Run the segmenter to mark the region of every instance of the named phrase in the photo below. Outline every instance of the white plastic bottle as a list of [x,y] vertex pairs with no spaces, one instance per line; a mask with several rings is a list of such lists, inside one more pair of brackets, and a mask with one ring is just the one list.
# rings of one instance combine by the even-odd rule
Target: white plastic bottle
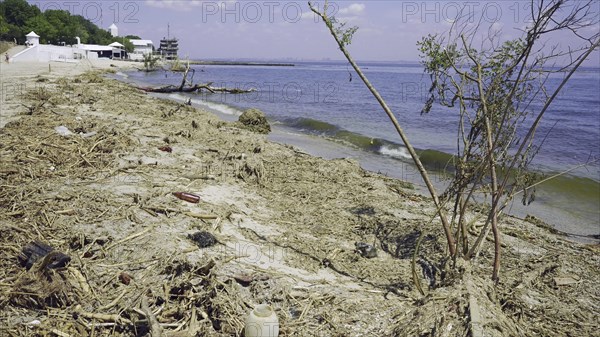
[[246,319],[244,331],[244,337],[278,337],[279,333],[279,323],[277,315],[273,310],[270,305],[264,304],[260,304],[253,309],[249,314]]

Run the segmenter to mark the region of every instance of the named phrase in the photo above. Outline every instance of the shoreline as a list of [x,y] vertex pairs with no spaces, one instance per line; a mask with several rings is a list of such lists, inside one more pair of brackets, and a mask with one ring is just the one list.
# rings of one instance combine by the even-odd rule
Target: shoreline
[[[401,181],[364,170],[352,159],[327,160],[309,155],[293,147],[275,143],[201,110],[153,97],[127,84],[84,72],[82,67],[54,67],[49,75],[45,64],[2,70],[2,81],[16,80],[15,75],[27,70],[29,74],[18,78],[27,89],[5,100],[2,118],[10,117],[0,130],[2,148],[0,201],[7,206],[0,211],[0,281],[0,325],[11,335],[19,336],[26,318],[41,320],[33,329],[40,333],[55,330],[76,335],[74,311],[85,330],[110,313],[109,328],[95,327],[97,333],[110,336],[110,329],[128,327],[129,321],[145,319],[135,309],[141,295],[149,297],[151,305],[164,308],[158,315],[161,324],[175,324],[204,335],[240,335],[248,308],[260,303],[270,303],[278,314],[281,330],[287,335],[416,335],[431,329],[464,336],[469,330],[467,298],[475,298],[481,309],[484,331],[492,336],[565,334],[594,335],[598,306],[588,296],[600,292],[600,255],[597,247],[572,243],[534,224],[511,217],[502,218],[503,259],[500,285],[494,286],[490,279],[493,242],[485,242],[480,258],[464,267],[476,290],[466,289],[460,277],[436,272],[432,281],[418,276],[429,296],[423,298],[412,284],[411,259],[419,232],[427,232],[419,256],[420,266],[444,266],[444,241],[439,223],[430,219],[435,211],[428,199],[416,194]],[[62,277],[70,281],[78,274],[84,281],[64,282],[61,292],[52,294],[56,303],[51,320],[44,309],[30,307],[44,302],[43,295],[19,282],[32,275],[16,264],[14,254],[29,240],[43,240],[74,257]],[[219,244],[202,248],[187,236],[201,230],[213,234]],[[369,259],[355,252],[356,242],[375,243],[379,256]],[[191,205],[172,196],[177,190],[200,195],[200,203]],[[67,138],[58,134],[54,128],[63,125],[75,133]],[[132,277],[132,286],[119,281],[124,272]],[[578,322],[570,323],[574,307]],[[437,320],[442,309],[444,321]]]
[[[524,206],[520,203],[518,195],[508,206],[509,214],[523,219],[530,216],[540,219],[575,242],[594,244],[600,243],[600,229],[595,222],[599,214],[593,212],[593,205],[600,200],[600,195],[594,200],[585,199],[573,204],[571,208],[565,210],[564,206],[583,196],[573,194],[579,192],[581,187],[598,190],[600,183],[590,178],[567,175],[545,183],[537,188],[537,201],[530,205]],[[325,137],[304,132],[297,130],[290,126],[273,123],[273,129],[278,131],[278,141],[283,144],[293,145],[312,155],[330,159],[351,158],[358,161],[362,167],[374,173],[380,172],[389,177],[408,181],[415,186],[423,197],[428,197],[428,193],[417,170],[412,163],[362,149]],[[209,100],[207,95],[197,99],[192,95],[184,95],[180,100],[175,93],[155,96],[181,103],[185,103],[185,98],[191,97],[195,107],[206,108],[226,121],[235,121],[241,112],[238,107],[222,102]],[[447,183],[442,172],[432,171],[434,185],[438,191],[443,191]],[[577,182],[577,189],[562,190],[557,187],[564,187],[567,182]],[[113,77],[118,80],[135,85],[136,81],[132,79]],[[226,113],[219,110],[221,105],[234,112]],[[596,185],[590,187],[585,184],[587,179]],[[217,104],[215,108],[208,108],[212,104]],[[150,85],[142,82],[138,85]],[[548,176],[552,173],[541,173]],[[431,150],[427,152],[436,152]]]
[[[223,86],[232,86],[247,85],[258,89],[255,95],[239,95],[220,98],[206,93],[198,95],[219,103],[234,104],[242,110],[249,108],[259,108],[280,122],[313,134],[323,135],[335,140],[346,141],[367,150],[410,160],[398,140],[397,135],[388,128],[388,123],[375,112],[378,108],[370,96],[358,95],[360,83],[355,82],[351,84],[343,78],[344,70],[341,65],[325,67],[299,63],[297,69],[238,69],[226,66],[222,69],[207,70],[201,76],[216,82]],[[598,163],[590,163],[587,167],[582,165],[586,158],[597,150],[585,151],[586,146],[561,146],[569,143],[568,138],[558,144],[560,136],[549,137],[548,146],[541,149],[530,169],[550,174],[567,171],[572,175],[589,178],[600,185],[600,173]],[[452,129],[444,129],[439,123],[441,119],[450,122],[448,117],[435,116],[431,115],[431,125],[427,126],[424,118],[413,119],[408,117],[405,126],[413,133],[412,138],[416,147],[426,152],[426,160],[433,166],[444,166],[448,157],[455,151]],[[373,69],[373,79],[397,77],[402,81],[417,81],[419,67],[411,67],[411,71],[405,71],[403,65],[399,64],[390,69],[382,68]],[[168,84],[179,85],[181,75],[172,75],[168,80],[165,72],[165,77],[153,75],[131,74],[136,80],[151,81],[161,85]],[[390,97],[392,105],[406,102],[406,111],[400,106],[403,116],[407,117],[417,104],[413,96],[399,98],[392,92]],[[261,72],[266,76],[263,83],[285,83],[285,78],[293,79],[292,86],[297,86],[293,100],[289,95],[279,92],[280,87],[283,91],[287,86],[279,84],[272,85],[260,84]],[[374,113],[373,117],[377,122],[369,122],[365,125],[360,119],[360,111],[367,108]],[[577,141],[583,144],[594,144],[596,140],[593,135],[597,133],[584,128],[577,134],[589,134],[589,137],[581,137],[591,141]],[[324,94],[317,82],[331,84],[336,90],[329,96]],[[337,100],[339,104],[332,106],[316,99],[317,95],[331,97],[331,103]],[[439,129],[438,140],[431,140],[430,131]],[[584,77],[574,79],[573,85],[580,85]],[[331,80],[322,74],[324,70],[331,73]],[[360,97],[360,101],[350,98],[348,93],[353,93],[352,97]],[[350,101],[362,108],[353,109]],[[570,131],[575,125],[564,125]],[[562,105],[564,102],[556,106],[560,110]],[[557,129],[557,133],[562,133],[563,129]],[[570,107],[573,101],[567,101]],[[566,107],[570,114],[574,113]],[[447,153],[443,157],[441,151]]]
[[[281,67],[293,67],[296,65],[292,63],[266,62],[258,62],[236,61],[230,61],[208,60],[190,60],[189,63],[191,65],[216,65],[239,66],[258,66]],[[184,61],[179,60],[183,63]]]

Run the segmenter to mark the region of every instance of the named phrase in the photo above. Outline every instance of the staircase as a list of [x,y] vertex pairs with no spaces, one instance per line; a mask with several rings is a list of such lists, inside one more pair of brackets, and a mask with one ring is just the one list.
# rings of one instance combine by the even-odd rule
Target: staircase
[[26,49],[26,46],[20,45],[13,47],[7,51],[7,52],[11,58],[15,55]]
[[38,50],[41,45],[36,45],[31,47],[19,46],[12,48],[8,51],[10,59],[10,63],[12,63],[18,59],[18,62],[28,61],[33,62],[38,62]]

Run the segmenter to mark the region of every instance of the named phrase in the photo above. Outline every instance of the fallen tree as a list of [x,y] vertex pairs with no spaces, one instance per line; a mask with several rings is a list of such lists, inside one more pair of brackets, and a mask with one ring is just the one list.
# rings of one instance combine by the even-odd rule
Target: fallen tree
[[[206,90],[212,93],[222,92],[234,94],[249,93],[254,92],[258,89],[253,88],[247,89],[235,88],[217,87],[213,87],[211,82],[204,84],[193,84],[193,77],[195,73],[195,69],[191,69],[188,61],[188,63],[184,72],[182,81],[179,86],[171,85],[156,88],[150,87],[139,87],[137,88],[147,92],[165,93],[184,92],[188,93],[193,92],[201,92],[202,90]],[[192,71],[191,79],[188,84],[187,77],[190,71]]]
[[185,92],[198,92],[204,90],[206,90],[212,93],[223,92],[234,94],[247,93],[255,92],[257,89],[253,88],[247,89],[233,88],[219,87],[215,87],[211,86],[212,82],[204,84],[198,84],[188,87],[181,88],[173,85],[165,86],[156,88],[148,87],[138,87],[142,90],[148,92],[164,93]]

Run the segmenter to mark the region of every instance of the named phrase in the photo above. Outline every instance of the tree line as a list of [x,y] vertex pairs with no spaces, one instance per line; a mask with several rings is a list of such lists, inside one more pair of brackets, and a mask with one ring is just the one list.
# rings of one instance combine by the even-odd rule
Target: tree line
[[76,37],[80,37],[81,43],[88,44],[108,45],[113,42],[118,42],[124,45],[128,52],[133,51],[133,45],[129,40],[139,38],[138,36],[114,37],[107,30],[100,28],[87,19],[80,15],[71,15],[67,10],[47,10],[43,12],[35,5],[31,5],[25,0],[0,0],[0,40],[9,41],[15,41],[19,44],[24,44],[26,39],[25,35],[33,31],[40,36],[40,43],[59,45],[72,45],[77,43]]

